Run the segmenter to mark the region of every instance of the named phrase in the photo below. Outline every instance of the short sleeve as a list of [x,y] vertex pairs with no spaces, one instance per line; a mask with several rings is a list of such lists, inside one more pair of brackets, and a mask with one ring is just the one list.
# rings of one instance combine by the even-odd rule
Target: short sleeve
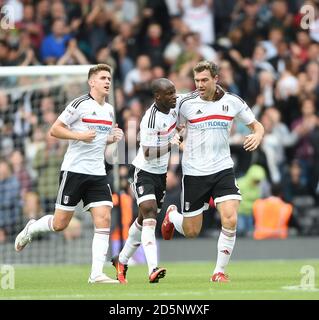
[[252,111],[246,103],[244,102],[242,107],[239,112],[236,116],[237,119],[241,121],[246,125],[248,125],[255,121],[255,116]]
[[156,147],[159,145],[158,132],[156,129],[150,128],[149,129],[147,125],[145,125],[144,121],[142,121],[140,127],[140,145],[150,147]]
[[72,101],[65,109],[58,118],[61,121],[65,124],[68,125],[70,125],[77,120],[78,120],[79,116],[80,116],[78,110],[72,106]]
[[177,121],[178,125],[182,125],[186,123],[187,119],[184,113],[184,108],[181,107],[181,103],[184,98],[188,96],[188,94],[178,94],[177,98],[176,107],[178,111],[178,119]]

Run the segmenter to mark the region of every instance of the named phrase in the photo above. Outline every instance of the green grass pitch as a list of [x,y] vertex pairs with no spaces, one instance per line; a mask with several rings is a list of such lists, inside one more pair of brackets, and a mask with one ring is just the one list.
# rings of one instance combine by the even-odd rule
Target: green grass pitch
[[[205,262],[160,263],[167,268],[166,277],[156,284],[149,284],[146,265],[130,266],[127,274],[129,283],[125,285],[111,284],[88,284],[87,281],[90,265],[24,266],[15,266],[15,289],[0,289],[0,299],[31,299],[35,300],[46,299],[62,299],[125,300],[196,300],[200,299],[223,300],[234,300],[273,299],[277,300],[288,299],[306,300],[319,299],[319,260],[286,260],[284,261],[253,261],[231,262],[227,270],[231,279],[231,283],[210,283],[209,279],[212,271],[212,264]],[[315,286],[306,290],[299,287],[303,276],[300,272],[304,265],[309,265],[314,270]],[[111,277],[115,277],[115,270],[111,265],[107,264],[104,271]]]

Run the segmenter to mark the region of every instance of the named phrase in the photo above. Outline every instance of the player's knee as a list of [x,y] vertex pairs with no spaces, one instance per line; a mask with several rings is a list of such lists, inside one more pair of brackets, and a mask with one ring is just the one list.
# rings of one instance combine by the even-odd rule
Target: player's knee
[[237,215],[235,214],[233,215],[229,215],[231,216],[224,217],[223,222],[224,223],[222,223],[225,228],[231,229],[235,229],[237,224]]
[[53,228],[55,232],[63,231],[68,225],[69,221],[65,222],[67,221],[55,221],[54,219],[53,224]]
[[192,228],[190,229],[184,230],[185,236],[187,238],[196,238],[199,234],[200,232],[201,231],[194,228]]
[[152,205],[146,205],[148,206],[143,206],[142,210],[142,214],[144,219],[148,219],[151,218],[156,219],[157,209],[157,207]]
[[104,215],[96,216],[94,218],[94,224],[96,228],[106,228],[110,227],[111,221],[111,219],[110,214],[102,214]]

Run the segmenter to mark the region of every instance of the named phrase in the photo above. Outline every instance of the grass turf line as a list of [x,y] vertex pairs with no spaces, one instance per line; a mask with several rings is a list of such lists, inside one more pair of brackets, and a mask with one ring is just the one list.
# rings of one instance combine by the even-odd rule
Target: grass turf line
[[[15,266],[15,289],[1,289],[0,299],[31,299],[35,300],[46,299],[52,300],[57,299],[62,300],[66,299],[121,300],[194,300],[208,299],[215,300],[238,300],[270,299],[275,300],[290,299],[303,300],[319,299],[319,260],[285,260],[281,261],[250,261],[232,262],[228,267],[227,271],[231,279],[231,283],[215,283],[209,282],[212,271],[212,264],[205,262],[162,263],[167,269],[166,277],[157,284],[149,284],[146,265],[130,266],[127,275],[129,285],[107,284],[87,284],[90,266],[86,265],[31,266]],[[298,289],[302,276],[300,271],[303,265],[311,265],[315,271],[315,290]],[[103,271],[115,279],[115,269],[108,264]]]

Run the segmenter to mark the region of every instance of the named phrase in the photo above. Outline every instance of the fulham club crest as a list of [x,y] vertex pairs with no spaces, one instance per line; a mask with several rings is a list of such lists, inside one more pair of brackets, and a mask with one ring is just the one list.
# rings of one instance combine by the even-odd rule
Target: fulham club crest
[[64,201],[63,199],[64,204],[68,204],[69,200],[69,196],[64,196]]
[[222,109],[224,112],[228,112],[229,108],[228,105],[222,105]]
[[140,186],[139,185],[138,190],[139,195],[142,195],[144,192],[144,187],[142,186]]

